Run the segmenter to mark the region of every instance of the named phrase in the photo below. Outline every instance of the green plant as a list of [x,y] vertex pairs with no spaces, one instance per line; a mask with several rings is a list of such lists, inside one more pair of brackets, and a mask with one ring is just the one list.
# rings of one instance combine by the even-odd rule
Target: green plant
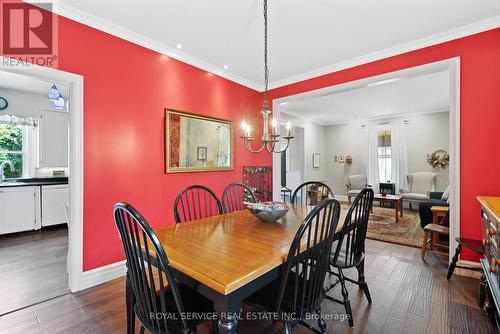
[[23,158],[22,154],[23,140],[23,129],[19,126],[7,124],[0,124],[0,162],[7,160],[12,162],[14,166],[14,170],[11,170],[9,166],[4,166],[4,174],[5,178],[17,178],[22,177],[23,169]]

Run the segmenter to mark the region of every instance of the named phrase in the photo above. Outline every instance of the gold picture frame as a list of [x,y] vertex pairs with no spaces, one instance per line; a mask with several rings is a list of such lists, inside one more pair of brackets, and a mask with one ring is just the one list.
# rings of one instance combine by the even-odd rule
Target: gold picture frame
[[234,169],[234,129],[232,121],[217,118],[202,116],[187,112],[169,108],[165,108],[165,151],[166,173],[200,172],[219,171],[226,171]]

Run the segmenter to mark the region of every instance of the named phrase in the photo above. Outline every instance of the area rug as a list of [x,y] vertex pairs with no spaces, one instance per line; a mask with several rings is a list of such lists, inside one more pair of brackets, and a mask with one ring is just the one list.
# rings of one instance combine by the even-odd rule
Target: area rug
[[[403,210],[403,217],[399,217],[398,224],[395,220],[395,212],[393,208],[388,208],[380,207],[376,203],[373,208],[373,213],[371,213],[368,225],[367,238],[377,240],[404,245],[421,248],[423,241],[423,231],[420,225],[420,219],[417,211]],[[349,208],[349,203],[342,203],[342,215],[340,222],[342,222]]]

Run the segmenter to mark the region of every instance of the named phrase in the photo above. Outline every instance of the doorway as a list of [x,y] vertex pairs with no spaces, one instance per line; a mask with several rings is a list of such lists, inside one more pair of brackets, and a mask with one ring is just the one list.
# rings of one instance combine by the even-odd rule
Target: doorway
[[[332,94],[339,94],[359,89],[363,87],[382,85],[408,78],[440,72],[445,72],[449,81],[449,117],[448,121],[449,129],[449,177],[450,193],[449,197],[450,209],[450,249],[455,249],[456,245],[455,238],[459,236],[460,222],[459,210],[460,206],[460,93],[460,57],[432,63],[362,79],[337,85],[273,100],[274,117],[280,119],[281,112],[286,112],[287,108],[295,101],[317,98]],[[335,153],[325,150],[326,169],[336,168],[347,169],[346,161],[351,161],[350,148],[346,147],[341,151]],[[273,167],[280,170],[280,159],[274,156]],[[274,189],[278,190],[279,180],[275,178],[273,183]],[[380,115],[374,115],[371,121],[384,118]],[[344,136],[349,137],[353,133],[346,132]],[[339,182],[338,189],[343,186]],[[336,197],[343,200],[342,196]],[[274,191],[274,195],[280,192]]]
[[[68,107],[69,113],[69,156],[68,181],[69,185],[68,220],[70,223],[68,227],[68,251],[67,260],[68,285],[71,292],[75,292],[93,285],[92,277],[85,276],[83,272],[83,153],[83,76],[55,69],[25,64],[20,62],[15,66],[0,69],[1,72],[26,76],[48,82],[58,84],[68,85],[68,97],[71,102]],[[4,60],[4,57],[0,57],[0,60]]]
[[54,298],[69,292],[68,267],[69,184],[68,180],[69,164],[69,124],[70,112],[69,83],[61,82],[54,83],[31,76],[0,71],[0,99],[5,102],[0,113],[0,265],[2,269],[0,274],[2,302],[0,306],[0,316],[46,300]]
[[[304,182],[305,176],[305,167],[304,163],[305,159],[305,143],[304,128],[296,125],[291,127],[291,131],[294,136],[293,142],[286,151],[281,154],[281,184],[282,190],[286,188],[287,191],[282,191],[282,200],[290,201],[294,190],[301,184]],[[282,131],[286,131],[283,128]]]

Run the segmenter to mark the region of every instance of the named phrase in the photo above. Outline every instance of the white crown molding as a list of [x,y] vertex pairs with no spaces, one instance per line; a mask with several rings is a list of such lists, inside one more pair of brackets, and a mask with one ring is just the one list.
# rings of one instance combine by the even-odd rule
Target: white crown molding
[[326,127],[331,126],[347,124],[353,123],[368,122],[366,123],[374,122],[378,122],[386,120],[388,121],[396,118],[400,118],[409,117],[417,115],[433,114],[438,113],[449,112],[449,108],[442,108],[444,109],[421,110],[414,111],[406,113],[399,114],[381,115],[377,116],[360,118],[351,120],[332,122],[327,122],[320,124]]
[[[320,122],[314,119],[304,115],[299,115],[301,116],[295,115],[293,111],[287,110],[282,107],[281,111],[279,112],[283,115],[287,115],[282,118],[286,119],[284,120],[288,120],[288,118],[286,116],[291,116],[291,117],[303,120],[314,124],[320,126],[327,126],[324,122]],[[299,126],[301,125],[296,125]]]
[[321,126],[326,127],[346,124],[368,122],[374,122],[384,120],[390,120],[396,118],[402,118],[417,115],[431,114],[438,113],[449,112],[449,108],[442,108],[444,109],[419,110],[407,113],[399,114],[394,114],[382,115],[370,117],[366,117],[349,120],[342,121],[326,122],[321,122],[317,120],[303,115],[299,116],[290,111],[282,109],[281,112],[282,115],[286,115],[312,123]]
[[[117,25],[70,5],[57,1],[54,5],[54,12],[60,15],[131,42],[186,63],[247,87],[260,92],[264,91],[264,85],[255,82],[225,70],[210,63],[189,55],[169,46]],[[365,55],[317,69],[309,71],[269,83],[269,89],[273,89],[342,70],[367,63],[441,43],[500,27],[500,15],[441,33],[419,39]]]
[[460,27],[441,33],[422,38],[393,47],[378,51],[362,56],[310,71],[295,75],[276,81],[270,82],[269,87],[271,89],[277,88],[339,71],[393,56],[453,40],[500,27],[500,15],[491,18]]
[[57,14],[120,38],[167,56],[201,69],[239,84],[260,92],[264,90],[262,85],[229,72],[217,66],[182,52],[169,46],[127,29],[121,26],[114,24],[73,6],[72,6],[59,1],[54,3],[53,11]]

